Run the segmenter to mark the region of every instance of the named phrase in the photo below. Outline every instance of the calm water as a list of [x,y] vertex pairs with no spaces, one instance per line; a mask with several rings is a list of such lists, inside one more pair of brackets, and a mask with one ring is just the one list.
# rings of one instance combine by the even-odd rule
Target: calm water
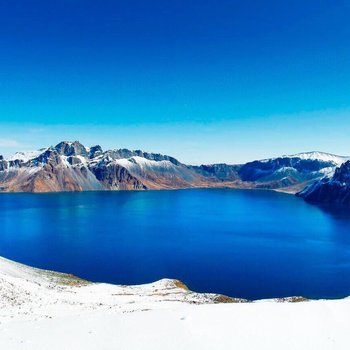
[[294,295],[335,298],[350,295],[350,216],[330,213],[308,204],[293,196],[266,191],[211,190],[156,191],[150,192],[107,192],[40,194],[0,194],[0,255],[34,266],[71,273],[91,280],[127,284],[136,284],[153,281],[165,277],[182,279],[190,288],[199,291],[221,292],[228,295],[253,299]]

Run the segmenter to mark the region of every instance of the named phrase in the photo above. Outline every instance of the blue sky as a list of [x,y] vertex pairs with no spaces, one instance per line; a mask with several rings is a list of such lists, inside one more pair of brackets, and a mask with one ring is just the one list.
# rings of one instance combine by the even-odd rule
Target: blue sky
[[320,150],[350,155],[350,0],[240,1],[181,1],[116,1],[62,0],[58,2],[26,0],[0,2],[0,154],[9,154],[17,150],[37,148],[56,143],[64,139],[79,140],[88,145],[99,143],[105,148],[137,148],[170,154],[187,163],[237,162],[310,150]]

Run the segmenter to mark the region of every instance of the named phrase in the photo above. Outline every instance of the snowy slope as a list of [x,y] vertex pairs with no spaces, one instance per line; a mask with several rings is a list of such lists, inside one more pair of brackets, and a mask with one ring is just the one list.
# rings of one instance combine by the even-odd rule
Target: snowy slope
[[99,309],[108,310],[112,308],[119,312],[143,310],[145,308],[162,306],[161,302],[166,301],[170,303],[186,302],[199,304],[216,302],[222,296],[215,294],[202,294],[191,292],[180,282],[175,280],[165,279],[150,284],[135,286],[121,286],[97,283],[91,283],[69,275],[61,274],[55,272],[36,269],[4,259],[0,257],[0,310],[1,308],[0,320],[15,315],[20,319],[47,318],[45,317],[77,312]]
[[260,162],[271,162],[271,161],[283,158],[297,158],[303,160],[316,160],[324,162],[330,162],[337,166],[341,165],[342,164],[348,160],[350,160],[350,156],[340,156],[329,153],[316,151],[311,151],[313,152],[307,152],[299,153],[291,155],[283,155],[278,157],[262,159]]
[[298,158],[306,160],[318,160],[326,162],[331,162],[338,166],[349,160],[350,160],[350,157],[346,156],[340,156],[328,153],[315,151],[313,152],[309,152],[286,156],[284,157],[294,158]]
[[133,156],[133,157],[126,159],[116,159],[115,162],[116,163],[128,169],[129,170],[135,170],[140,172],[149,171],[164,171],[174,169],[176,169],[177,166],[167,160],[158,161],[152,160],[137,156]]
[[330,349],[347,350],[350,346],[350,300],[320,301],[285,303],[268,300],[251,303],[239,303],[217,304],[213,303],[215,295],[194,293],[182,288],[181,284],[172,280],[163,280],[150,284],[138,286],[117,286],[105,284],[92,284],[72,277],[51,272],[34,269],[0,258],[0,349],[66,349],[125,349],[130,350],[157,349],[208,349],[277,350],[284,349],[307,350],[312,349],[323,350]]
[[41,154],[45,152],[46,149],[40,149],[42,150],[33,151],[21,152],[17,152],[8,159],[10,161],[20,160],[21,161],[25,163],[37,157]]

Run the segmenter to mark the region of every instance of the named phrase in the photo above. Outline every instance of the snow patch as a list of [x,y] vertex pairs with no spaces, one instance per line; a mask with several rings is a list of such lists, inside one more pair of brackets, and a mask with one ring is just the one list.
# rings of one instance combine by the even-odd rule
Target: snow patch
[[22,161],[25,163],[37,157],[41,154],[45,152],[48,149],[39,149],[41,150],[33,151],[21,152],[17,152],[7,160],[12,161],[18,160]]
[[260,162],[267,162],[275,160],[279,158],[298,158],[304,160],[317,160],[325,162],[330,162],[334,163],[335,166],[339,166],[350,159],[350,157],[348,156],[340,156],[328,153],[322,152],[317,152],[313,151],[315,152],[309,152],[301,153],[290,155],[283,155],[279,157],[271,158],[260,160]]
[[338,166],[349,160],[350,160],[350,157],[344,156],[340,156],[328,153],[320,152],[307,152],[305,153],[301,153],[293,155],[288,156],[286,157],[293,158],[298,158],[306,160],[320,160],[326,162],[332,162]]
[[133,157],[126,159],[116,159],[114,162],[119,165],[123,166],[129,170],[135,168],[135,166],[139,168],[144,171],[147,170],[169,169],[176,167],[174,164],[167,160],[158,161],[152,160],[137,156],[133,156]]

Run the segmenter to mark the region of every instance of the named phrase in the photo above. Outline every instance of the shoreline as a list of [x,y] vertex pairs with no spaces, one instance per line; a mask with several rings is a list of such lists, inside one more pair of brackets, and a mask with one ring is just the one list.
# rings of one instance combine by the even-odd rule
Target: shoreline
[[[64,280],[63,284],[70,285],[88,286],[89,285],[104,285],[127,288],[135,288],[160,283],[163,281],[171,281],[174,285],[174,286],[187,292],[192,293],[197,295],[210,296],[209,300],[214,302],[212,303],[221,303],[220,299],[224,303],[249,303],[272,302],[304,302],[327,301],[334,301],[350,299],[350,293],[348,296],[336,298],[311,298],[300,295],[294,295],[281,297],[277,297],[258,299],[246,299],[241,297],[229,296],[214,292],[197,292],[190,290],[186,284],[179,280],[165,277],[157,281],[141,284],[117,284],[105,282],[96,282],[84,279],[69,273],[43,269],[28,265],[0,256],[0,266],[4,263],[12,264],[14,266],[32,271],[44,277],[47,276],[52,276],[58,280]],[[1,276],[1,267],[0,269],[0,278]],[[1,287],[1,280],[0,285]]]
[[293,349],[306,350],[313,348],[320,350],[347,350],[350,345],[350,299],[328,300],[280,300],[268,299],[252,302],[243,302],[239,300],[215,299],[218,295],[192,292],[178,281],[165,279],[151,284],[131,286],[125,286],[88,282],[72,276],[51,271],[41,270],[0,258],[0,348],[15,350],[61,349],[70,350],[82,349],[87,350],[103,349],[152,350],[170,350],[187,349],[216,350],[239,349],[254,350],[258,349],[267,350]]
[[207,187],[196,187],[174,188],[151,188],[143,190],[141,189],[137,189],[127,190],[123,189],[119,190],[112,190],[108,189],[102,190],[94,190],[72,191],[45,191],[41,192],[25,191],[0,191],[0,195],[3,194],[36,194],[40,195],[47,194],[55,194],[70,193],[74,194],[85,193],[113,193],[124,192],[139,193],[157,191],[172,191],[195,190],[239,190],[250,191],[254,190],[259,191],[267,191],[287,194],[294,195],[299,192],[294,190],[289,190],[285,188],[265,188],[243,187],[217,186],[209,186]]

